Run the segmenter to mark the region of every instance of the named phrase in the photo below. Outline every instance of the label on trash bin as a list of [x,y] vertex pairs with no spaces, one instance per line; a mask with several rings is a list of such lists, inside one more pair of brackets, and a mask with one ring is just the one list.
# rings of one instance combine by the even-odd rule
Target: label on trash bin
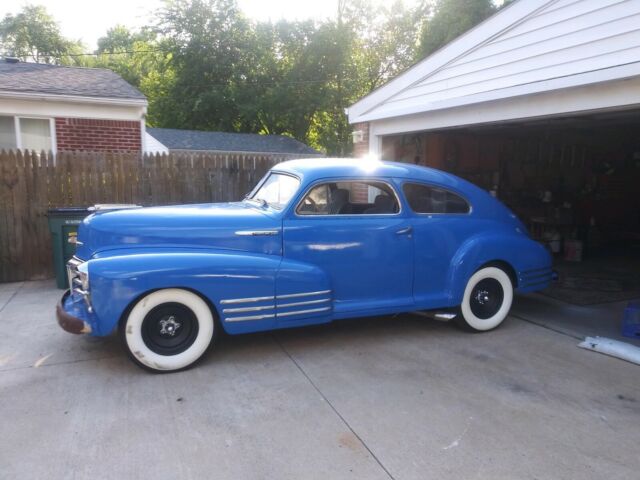
[[83,222],[82,221],[81,219],[76,219],[72,220],[66,220],[63,222],[67,225],[78,225]]

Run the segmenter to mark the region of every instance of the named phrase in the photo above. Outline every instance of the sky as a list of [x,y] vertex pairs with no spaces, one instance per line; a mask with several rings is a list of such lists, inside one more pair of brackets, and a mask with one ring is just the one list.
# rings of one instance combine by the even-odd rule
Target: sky
[[[1,0],[0,5],[0,19],[8,13],[17,13],[25,4],[44,5],[58,22],[64,36],[74,40],[80,39],[90,52],[96,48],[98,39],[111,27],[117,24],[123,24],[129,27],[139,27],[148,23],[152,12],[162,5],[162,0]],[[238,0],[239,6],[248,17],[258,20],[277,20],[283,17],[290,20],[311,18],[320,20],[335,14],[338,0]],[[410,3],[416,0],[405,0]]]

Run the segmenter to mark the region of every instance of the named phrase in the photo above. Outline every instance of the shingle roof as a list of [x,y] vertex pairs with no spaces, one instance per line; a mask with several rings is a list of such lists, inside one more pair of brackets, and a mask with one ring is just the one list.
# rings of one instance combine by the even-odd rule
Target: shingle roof
[[254,152],[321,155],[319,152],[293,138],[279,135],[266,135],[242,133],[233,133],[156,128],[147,127],[146,131],[152,136],[171,150],[223,151],[228,152]]
[[25,93],[61,95],[106,98],[145,100],[145,96],[138,90],[113,71],[107,69],[70,67],[22,62],[12,63],[0,58],[0,91],[7,91]]

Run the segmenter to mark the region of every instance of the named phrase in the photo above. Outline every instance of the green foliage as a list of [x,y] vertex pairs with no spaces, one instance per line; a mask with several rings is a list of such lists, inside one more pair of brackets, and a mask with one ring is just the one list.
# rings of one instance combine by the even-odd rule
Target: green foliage
[[135,44],[140,42],[144,43],[153,41],[157,35],[148,28],[138,32],[134,32],[122,25],[116,25],[108,30],[105,36],[98,39],[97,43],[98,47],[95,54],[114,53],[125,53],[134,50]]
[[24,61],[31,61],[43,63],[59,63],[65,60],[69,61],[72,55],[82,51],[82,46],[80,42],[75,42],[64,38],[61,34],[58,25],[44,7],[27,5],[16,15],[7,14],[0,22],[0,53],[17,57]]
[[432,17],[424,25],[418,51],[418,59],[426,57],[493,14],[497,10],[492,0],[437,0]]
[[[414,57],[419,23],[424,19],[425,5],[410,10],[397,0],[391,7],[377,6],[366,0],[340,0],[335,19],[319,22],[308,21],[267,23],[252,23],[241,14],[234,0],[174,0],[165,4],[159,15],[159,33],[171,50],[171,82],[163,85],[167,94],[161,103],[150,99],[149,114],[159,126],[290,135],[330,154],[349,155],[351,147],[350,129],[344,111],[346,107],[408,66]],[[160,114],[159,106],[170,115]],[[169,102],[172,108],[163,108]]]
[[110,29],[105,36],[98,39],[98,47],[94,56],[84,59],[85,65],[97,68],[107,68],[113,70],[133,85],[144,91],[143,85],[149,85],[150,78],[157,78],[158,74],[169,75],[170,52],[166,40],[159,39],[156,33],[148,29],[138,32],[133,32],[123,26],[119,25]]

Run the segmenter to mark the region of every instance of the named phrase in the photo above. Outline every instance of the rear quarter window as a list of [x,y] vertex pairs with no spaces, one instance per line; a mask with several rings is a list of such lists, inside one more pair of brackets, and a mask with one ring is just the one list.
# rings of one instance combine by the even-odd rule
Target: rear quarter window
[[416,213],[431,214],[465,214],[469,213],[471,209],[469,203],[461,196],[445,189],[428,185],[415,183],[405,183],[403,186],[403,191],[410,208]]

